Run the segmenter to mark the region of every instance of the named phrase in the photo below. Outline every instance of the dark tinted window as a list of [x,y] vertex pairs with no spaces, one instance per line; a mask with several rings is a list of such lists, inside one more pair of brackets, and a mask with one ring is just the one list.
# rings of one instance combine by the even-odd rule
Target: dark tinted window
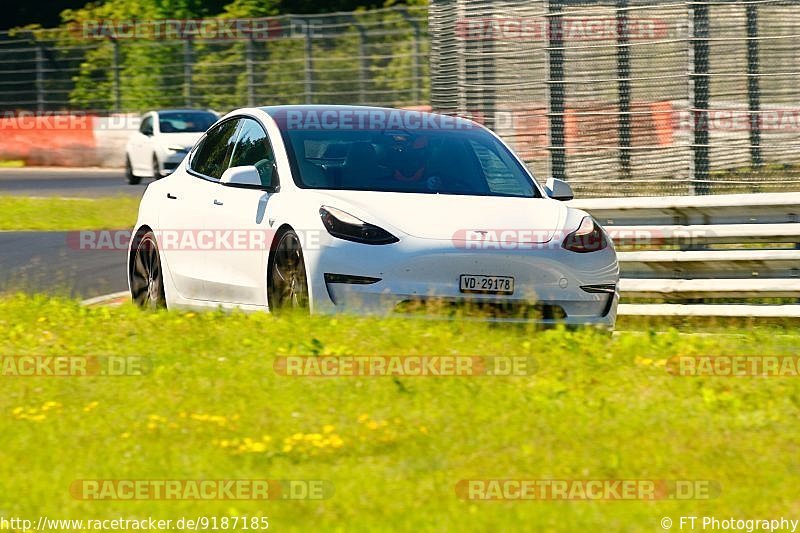
[[142,134],[147,135],[153,135],[153,121],[152,116],[147,116],[141,122],[139,130]]
[[208,177],[219,179],[227,167],[236,137],[235,134],[239,120],[228,120],[210,130],[201,142],[191,160],[190,168],[194,171]]
[[258,169],[261,176],[262,184],[266,185],[270,184],[272,171],[273,153],[265,131],[257,121],[250,119],[243,119],[231,160],[230,167],[253,165]]
[[176,111],[174,112],[159,112],[159,129],[161,133],[173,133],[204,132],[212,125],[216,122],[217,118],[213,113],[201,111]]
[[301,186],[311,188],[495,196],[537,197],[539,194],[528,173],[503,144],[483,129],[453,130],[393,130],[351,129],[284,129],[283,133],[287,146],[299,172]]

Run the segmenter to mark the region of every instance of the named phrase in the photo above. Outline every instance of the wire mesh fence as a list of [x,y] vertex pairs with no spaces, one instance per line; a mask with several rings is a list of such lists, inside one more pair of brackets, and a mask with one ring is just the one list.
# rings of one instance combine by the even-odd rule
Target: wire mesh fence
[[371,11],[323,15],[283,16],[266,19],[236,20],[88,20],[60,30],[21,30],[0,35],[0,110],[133,112],[165,107],[207,107],[223,111],[249,105],[272,105],[288,103],[338,103],[401,106],[428,102],[428,62],[427,11],[412,6]]
[[431,101],[434,108],[474,116],[490,125],[518,151],[538,175],[567,179],[582,196],[605,195],[684,194],[800,190],[800,89],[795,79],[800,71],[800,57],[795,44],[800,34],[800,2],[781,0],[721,1],[618,0],[606,1],[549,0],[503,1],[475,0],[431,0],[429,19],[431,46]]
[[59,30],[22,30],[0,35],[0,112],[134,112],[167,107],[201,107],[224,111],[242,106],[306,103],[431,106],[434,110],[470,116],[499,132],[539,176],[567,179],[581,196],[714,193],[800,190],[800,89],[794,79],[800,71],[800,57],[794,44],[800,35],[800,3],[796,0],[703,1],[605,0],[432,0],[428,8],[398,7],[363,12],[229,20],[87,21]]

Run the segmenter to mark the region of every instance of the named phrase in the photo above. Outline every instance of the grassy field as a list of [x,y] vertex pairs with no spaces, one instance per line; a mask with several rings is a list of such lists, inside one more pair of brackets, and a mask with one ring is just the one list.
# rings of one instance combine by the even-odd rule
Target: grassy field
[[[684,515],[753,518],[798,517],[800,510],[796,496],[800,378],[694,378],[670,376],[664,362],[674,355],[757,354],[799,355],[800,334],[776,328],[735,328],[685,335],[676,330],[623,332],[612,337],[593,331],[536,330],[483,324],[342,318],[273,317],[265,314],[142,312],[128,305],[117,308],[84,308],[74,301],[28,296],[0,298],[0,353],[4,355],[144,356],[151,363],[145,376],[107,377],[0,377],[0,508],[6,516],[88,519],[126,517],[268,516],[271,529],[333,531],[499,529],[566,531],[659,531],[661,518]],[[309,378],[280,376],[272,367],[276,356],[321,355],[522,355],[534,358],[538,368],[532,376],[504,377]],[[335,492],[323,501],[81,501],[70,496],[70,483],[82,479],[276,479],[327,480]],[[677,501],[464,501],[455,495],[459,479],[598,479],[713,480],[722,490],[714,499]]]
[[135,222],[140,199],[131,197],[112,197],[95,199],[41,198],[33,198],[10,196],[0,196],[0,230],[83,230],[106,229],[130,229]]

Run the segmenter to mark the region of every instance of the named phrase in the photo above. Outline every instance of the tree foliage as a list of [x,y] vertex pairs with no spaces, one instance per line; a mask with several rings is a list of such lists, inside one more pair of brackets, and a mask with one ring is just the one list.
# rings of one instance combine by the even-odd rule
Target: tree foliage
[[[292,17],[281,15],[290,11],[300,13],[319,10],[316,2],[292,0],[236,0],[219,7],[202,0],[110,0],[62,12],[63,26],[74,30],[62,37],[61,42],[83,50],[83,57],[72,79],[73,87],[69,94],[71,106],[82,108],[136,110],[187,105],[225,110],[250,104],[265,105],[288,103],[352,103],[392,105],[427,103],[427,46],[424,23],[424,0],[412,0],[406,9],[358,10],[351,15],[336,14],[331,17]],[[115,21],[181,19],[255,19],[269,19],[269,38],[217,40],[189,39],[178,40],[113,38],[85,40],[82,29],[96,21]],[[325,3],[325,9],[333,10],[374,5],[345,1]],[[384,5],[393,7],[396,2],[389,0]]]

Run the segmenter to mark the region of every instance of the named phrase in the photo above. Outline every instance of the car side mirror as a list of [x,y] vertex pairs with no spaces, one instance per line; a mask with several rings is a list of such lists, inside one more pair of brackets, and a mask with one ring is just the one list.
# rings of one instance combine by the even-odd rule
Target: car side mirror
[[277,165],[273,162],[260,169],[254,165],[248,165],[228,168],[224,172],[220,179],[221,184],[228,186],[259,189],[276,192],[278,188],[277,169]]
[[545,190],[548,196],[553,199],[561,201],[566,201],[571,200],[575,197],[573,191],[570,185],[565,181],[551,177],[546,181]]

